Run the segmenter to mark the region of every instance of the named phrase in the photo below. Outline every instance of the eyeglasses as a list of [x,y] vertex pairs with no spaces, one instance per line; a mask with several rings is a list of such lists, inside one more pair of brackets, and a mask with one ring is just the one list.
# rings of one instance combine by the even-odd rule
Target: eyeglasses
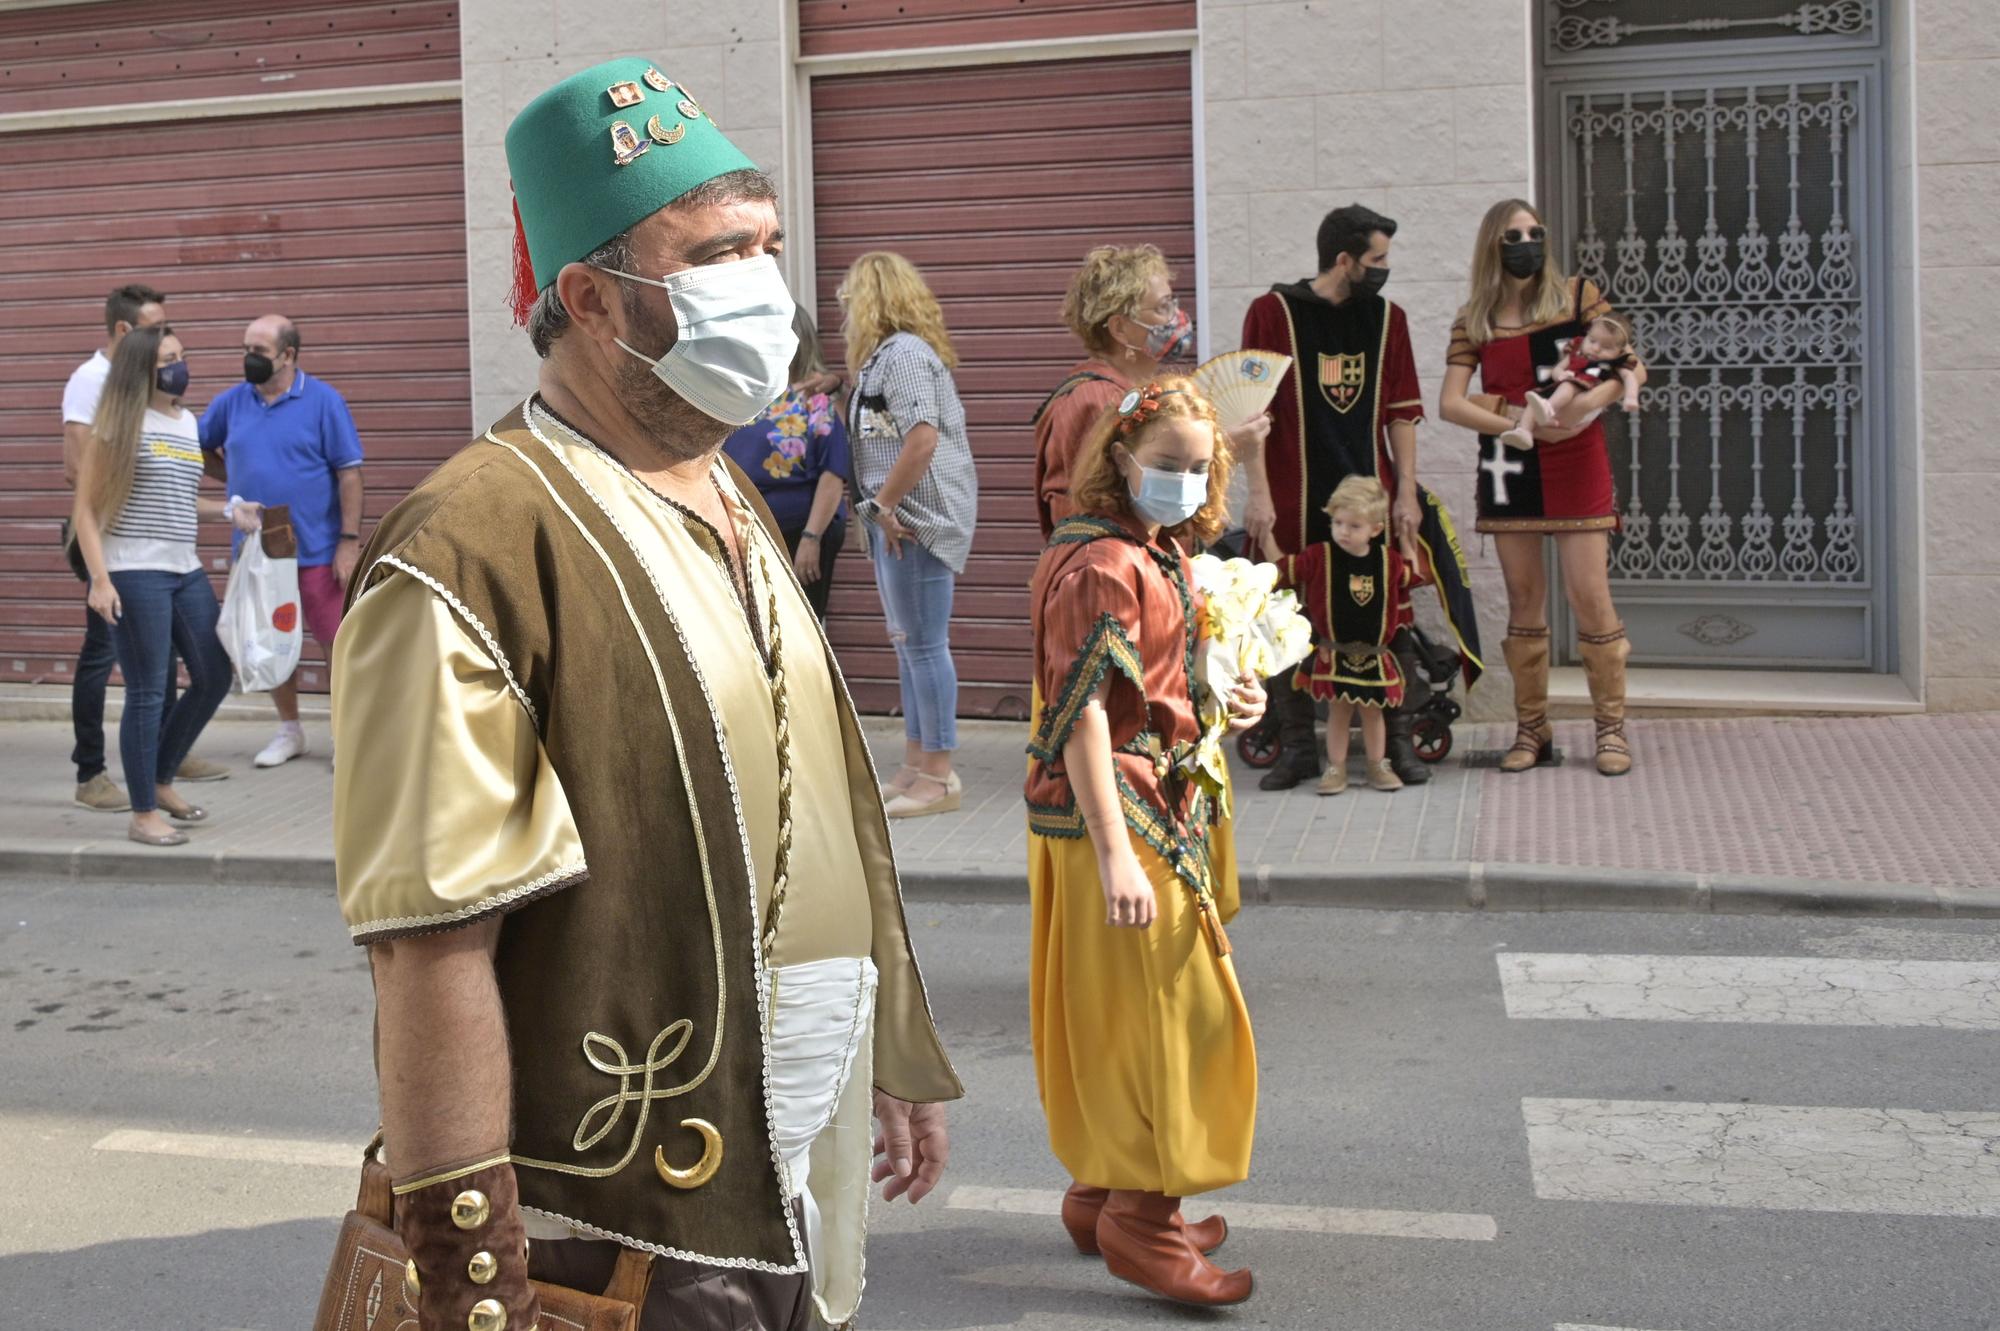
[[1520,228],[1510,228],[1503,233],[1503,240],[1508,243],[1517,243],[1544,241],[1546,237],[1546,229],[1542,226],[1538,225],[1528,228],[1525,234]]

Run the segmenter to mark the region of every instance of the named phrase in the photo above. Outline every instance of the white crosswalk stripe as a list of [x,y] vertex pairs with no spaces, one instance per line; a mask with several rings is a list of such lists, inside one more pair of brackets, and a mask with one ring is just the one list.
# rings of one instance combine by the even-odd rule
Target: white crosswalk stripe
[[1528,1098],[1522,1101],[1536,1197],[1557,1200],[1969,1217],[2000,1217],[2000,1111],[1962,1112],[1744,1104]]
[[110,1132],[92,1145],[95,1151],[148,1154],[233,1162],[333,1168],[360,1169],[362,1154],[361,1144],[275,1138],[256,1138],[218,1134],[197,1134],[125,1129]]
[[[1233,1228],[1363,1236],[1478,1241],[1494,1241],[1498,1232],[1496,1221],[1489,1215],[1375,1210],[1249,1203],[1221,1200],[1212,1209],[1225,1217]],[[963,1185],[952,1189],[947,1200],[948,1208],[1028,1215],[1054,1215],[1060,1213],[1061,1192],[1024,1190]]]
[[[1323,1234],[1486,1242],[1497,1238],[1498,1224],[1488,1215],[1296,1206],[1230,1200],[1215,1207],[1235,1228]],[[103,1152],[147,1154],[227,1162],[350,1169],[360,1166],[360,1147],[357,1143],[121,1129],[96,1140],[92,1149]],[[948,1187],[944,1203],[950,1209],[1042,1216],[1059,1214],[1062,1196],[1060,1192],[960,1184]]]
[[[1943,1111],[1897,1108],[1527,1097],[1521,1103],[1535,1197],[1544,1201],[2000,1219],[2000,1109]],[[1516,952],[1495,957],[1507,1017],[1527,1021],[1640,1022],[1918,1029],[1973,1033],[2000,1031],[2000,964],[1990,959],[1907,959],[1901,956],[1718,956]],[[1637,1331],[1623,1326],[1558,1322],[1552,1331]]]
[[1842,1026],[1922,1027],[1971,1031],[2000,1031],[2000,963],[1987,962],[1764,956],[1662,956],[1508,953],[1496,958],[1509,1017],[1525,1019],[1624,1020]]

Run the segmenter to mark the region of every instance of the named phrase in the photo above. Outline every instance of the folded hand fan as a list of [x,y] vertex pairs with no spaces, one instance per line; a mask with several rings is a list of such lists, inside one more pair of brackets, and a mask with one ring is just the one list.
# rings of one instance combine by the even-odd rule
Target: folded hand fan
[[1198,367],[1192,377],[1203,392],[1214,404],[1224,428],[1231,429],[1255,418],[1268,408],[1276,393],[1280,381],[1292,364],[1290,357],[1257,350],[1238,350],[1217,356]]

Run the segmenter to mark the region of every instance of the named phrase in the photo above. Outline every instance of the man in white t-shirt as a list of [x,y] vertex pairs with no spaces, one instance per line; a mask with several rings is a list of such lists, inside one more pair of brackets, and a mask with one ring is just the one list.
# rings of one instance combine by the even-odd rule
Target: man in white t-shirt
[[[85,608],[85,638],[73,675],[72,714],[75,742],[72,758],[77,770],[76,804],[92,811],[121,812],[130,809],[129,796],[106,772],[103,722],[107,685],[117,659],[109,623]],[[106,343],[72,373],[66,384],[63,399],[63,462],[65,483],[74,490],[84,449],[88,446],[96,410],[117,347],[127,331],[165,323],[164,296],[150,286],[131,282],[112,291],[105,304]],[[190,755],[177,770],[178,781],[213,781],[227,778],[228,768]],[[167,706],[172,704],[179,661],[169,653]]]

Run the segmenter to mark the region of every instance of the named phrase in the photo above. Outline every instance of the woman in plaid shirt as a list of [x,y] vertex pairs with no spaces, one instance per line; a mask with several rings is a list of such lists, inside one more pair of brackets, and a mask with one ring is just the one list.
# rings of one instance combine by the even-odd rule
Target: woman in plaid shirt
[[977,479],[960,399],[950,370],[958,363],[936,298],[914,265],[894,253],[871,252],[855,260],[836,294],[845,312],[843,334],[855,385],[849,413],[854,485],[898,666],[906,737],[905,764],[885,788],[890,818],[922,816],[959,809],[963,788],[951,765],[956,743],[957,675],[947,640],[955,583],[969,556],[977,511]]

